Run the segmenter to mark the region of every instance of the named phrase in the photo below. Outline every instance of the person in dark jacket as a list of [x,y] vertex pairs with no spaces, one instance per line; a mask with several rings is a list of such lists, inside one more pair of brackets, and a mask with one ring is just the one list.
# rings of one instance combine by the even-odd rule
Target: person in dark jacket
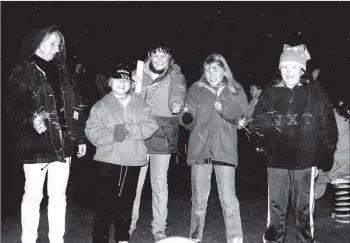
[[327,171],[332,168],[333,156],[336,147],[338,135],[336,122],[331,104],[323,88],[317,83],[312,78],[306,71],[306,64],[310,57],[309,53],[304,45],[292,47],[285,45],[279,61],[280,76],[264,90],[254,111],[252,119],[249,125],[253,133],[263,136],[263,146],[266,151],[266,158],[268,174],[268,208],[267,229],[263,237],[264,242],[274,243],[284,241],[286,224],[287,210],[289,199],[294,210],[296,220],[297,242],[302,243],[314,243],[314,223],[313,219],[314,207],[314,185],[317,174],[317,168]]
[[178,116],[180,124],[191,130],[187,155],[187,163],[191,165],[192,203],[190,238],[197,242],[201,242],[204,229],[208,198],[211,188],[211,178],[213,170],[215,171],[219,196],[225,223],[227,243],[243,243],[243,237],[240,214],[239,202],[236,196],[235,183],[235,174],[238,163],[237,144],[237,129],[239,129],[238,122],[242,117],[250,118],[252,112],[249,106],[246,95],[241,85],[235,79],[226,61],[222,55],[215,53],[208,56],[204,62],[204,72],[200,80],[192,85],[186,96],[186,101],[184,111],[180,112]]
[[[140,95],[152,109],[152,117],[158,124],[159,128],[154,135],[145,141],[150,159],[150,172],[152,191],[152,209],[153,213],[152,232],[156,241],[161,239],[166,238],[166,223],[168,212],[167,203],[168,205],[168,185],[167,178],[170,159],[172,153],[177,153],[178,133],[179,125],[177,121],[176,115],[183,108],[186,91],[186,83],[185,78],[181,71],[181,69],[175,62],[172,56],[172,48],[168,42],[163,40],[157,40],[150,46],[148,54],[148,58],[143,64],[142,78],[135,71],[132,78],[137,82],[136,86],[141,83]],[[135,229],[139,214],[140,199],[143,186],[148,167],[148,165],[141,169],[135,202],[133,212],[133,218],[130,230],[131,234]]]
[[21,53],[22,59],[15,65],[8,83],[7,112],[12,122],[14,134],[16,138],[16,146],[18,158],[23,165],[25,177],[25,188],[21,208],[22,235],[21,239],[23,243],[35,243],[38,236],[38,229],[40,214],[40,204],[43,197],[43,188],[46,175],[48,173],[47,188],[49,198],[48,203],[49,238],[50,242],[64,243],[66,203],[66,191],[70,168],[70,161],[75,144],[78,143],[78,157],[84,156],[86,152],[86,138],[84,132],[85,120],[81,105],[75,101],[75,97],[66,65],[66,54],[64,37],[55,25],[44,29],[35,29],[24,39]]

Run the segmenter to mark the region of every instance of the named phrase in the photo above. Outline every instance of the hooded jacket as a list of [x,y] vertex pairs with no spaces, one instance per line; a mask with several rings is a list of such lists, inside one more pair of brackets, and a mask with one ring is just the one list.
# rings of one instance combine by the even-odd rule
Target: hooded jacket
[[[158,128],[157,123],[150,118],[151,108],[147,105],[145,103],[141,97],[132,92],[131,93],[131,99],[125,107],[118,100],[114,95],[112,91],[106,95],[92,107],[89,117],[87,121],[85,130],[87,137],[91,143],[97,147],[94,160],[126,166],[144,166],[147,162],[147,149],[143,140],[148,138],[153,135]],[[115,142],[113,139],[114,128],[116,124],[126,124],[126,129],[129,133],[123,142]]]
[[[45,74],[36,64],[35,59],[31,59],[35,52],[47,33],[52,33],[55,27],[55,25],[45,29],[36,29],[26,36],[22,44],[21,59],[15,66],[8,81],[7,112],[12,123],[14,133],[16,140],[16,147],[19,161],[23,163],[47,163],[55,161],[65,162],[64,158],[72,156],[73,151],[73,147],[76,143],[81,144],[86,142],[84,131],[85,120],[81,104],[76,101],[75,97],[66,65],[66,54],[64,42],[61,43],[60,50],[51,62],[58,69],[58,78],[62,95],[64,119],[65,124],[59,124],[58,116],[56,108],[56,99],[53,89],[49,83]],[[45,112],[50,116],[44,120],[47,130],[39,135],[33,126],[34,112],[40,113]]]
[[267,163],[268,167],[288,169],[305,169],[315,166],[326,171],[331,169],[333,162],[333,157],[337,142],[338,134],[336,122],[333,110],[325,92],[319,84],[313,81],[311,81],[305,84],[296,86],[292,89],[287,88],[282,82],[276,85],[267,87],[261,95],[253,113],[253,119],[249,126],[252,131],[258,131],[264,135],[264,139],[263,144],[266,151]]
[[[349,163],[350,157],[350,137],[349,120],[348,120],[342,116],[341,116],[334,110],[338,131],[338,141],[336,146],[336,150],[334,155],[334,159],[338,161],[347,161],[347,163]],[[348,173],[350,173],[349,170]]]
[[[248,118],[251,116],[251,110],[245,94],[243,90],[239,90],[234,94],[230,91],[226,83],[222,83],[222,85],[218,87],[217,91],[206,82],[198,81],[191,86],[186,96],[186,103],[184,111],[178,114],[180,124],[191,130],[187,153],[187,163],[191,165],[203,163],[205,159],[209,159],[237,166],[238,162],[237,149],[237,121],[244,116]],[[190,112],[194,118],[192,123],[186,126],[181,122],[184,112]],[[219,112],[214,109],[214,103],[217,101],[222,104],[222,108]]]
[[176,64],[172,58],[169,62],[169,65],[159,77],[154,80],[151,77],[151,72],[149,68],[150,59],[149,59],[144,62],[142,84],[141,91],[141,95],[152,110],[152,118],[156,121],[159,126],[159,128],[153,136],[145,141],[149,153],[160,154],[168,154],[177,152],[178,132],[179,125],[177,121],[176,115],[172,114],[170,108],[173,104],[175,102],[179,103],[181,107],[183,107],[187,88],[185,78],[181,71],[180,67]]

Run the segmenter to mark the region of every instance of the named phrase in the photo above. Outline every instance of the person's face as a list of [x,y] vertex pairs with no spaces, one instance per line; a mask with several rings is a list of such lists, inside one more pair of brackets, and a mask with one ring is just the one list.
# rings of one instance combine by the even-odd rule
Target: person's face
[[111,88],[114,93],[118,98],[122,98],[126,96],[127,92],[130,90],[131,84],[131,80],[127,79],[118,79],[110,78],[109,83]]
[[39,56],[43,59],[48,62],[52,60],[57,53],[59,52],[59,48],[61,40],[61,39],[57,33],[52,33],[48,35],[44,38],[44,39],[39,46],[38,50],[39,52]]
[[254,84],[252,87],[251,85],[250,92],[251,96],[254,98],[260,97],[259,96],[261,92],[260,88],[259,90]]
[[225,70],[215,62],[212,62],[214,63],[204,65],[204,71],[206,80],[210,83],[211,86],[215,87],[219,85],[222,82],[225,75]]
[[164,51],[158,49],[156,52],[152,52],[150,56],[150,59],[152,64],[156,70],[161,70],[167,67],[169,63],[171,56],[169,53],[165,53]]
[[303,71],[301,67],[296,66],[288,64],[281,67],[280,72],[281,70],[281,75],[287,87],[292,88],[300,82],[300,78],[303,73]]

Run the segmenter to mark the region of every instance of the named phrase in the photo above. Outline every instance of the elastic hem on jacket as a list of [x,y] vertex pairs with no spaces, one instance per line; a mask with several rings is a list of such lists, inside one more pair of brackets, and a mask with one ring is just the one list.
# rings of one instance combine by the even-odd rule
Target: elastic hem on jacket
[[317,165],[301,166],[303,167],[297,166],[293,166],[279,165],[281,166],[277,165],[269,165],[268,163],[267,168],[281,169],[294,170],[302,170],[307,169],[313,167],[318,167]]
[[218,161],[214,160],[211,158],[206,158],[208,159],[199,160],[188,162],[189,165],[200,165],[204,164],[215,165],[225,166],[236,167],[237,165],[226,162]]
[[178,153],[177,149],[176,151],[147,151],[148,154],[177,154]]

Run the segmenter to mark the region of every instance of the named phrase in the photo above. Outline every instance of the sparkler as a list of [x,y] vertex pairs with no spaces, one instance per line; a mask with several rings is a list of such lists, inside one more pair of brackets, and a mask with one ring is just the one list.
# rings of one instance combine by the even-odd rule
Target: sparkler
[[247,131],[250,135],[251,133],[245,126],[250,120],[245,117],[247,116],[245,116],[239,120],[238,121],[238,126],[244,128],[246,132]]
[[33,115],[34,119],[39,119],[43,120],[47,119],[49,121],[55,126],[58,128],[64,127],[68,127],[67,125],[59,124],[58,122],[54,121],[50,118],[50,114],[55,114],[53,113],[49,113],[43,110],[42,111],[43,107],[42,105],[42,107],[38,109],[40,110],[34,112]]

